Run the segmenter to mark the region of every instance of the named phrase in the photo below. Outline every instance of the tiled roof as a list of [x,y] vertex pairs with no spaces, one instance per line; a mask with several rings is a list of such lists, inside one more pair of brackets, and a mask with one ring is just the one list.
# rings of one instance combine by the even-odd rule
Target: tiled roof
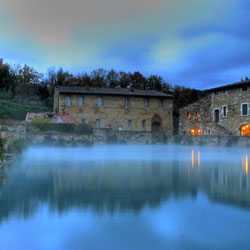
[[106,95],[113,95],[132,96],[138,96],[153,97],[172,98],[172,95],[167,94],[159,91],[151,90],[142,90],[134,89],[132,92],[131,89],[125,88],[107,88],[93,87],[85,88],[87,87],[71,86],[58,86],[57,89],[59,93],[76,93],[87,94]]
[[63,114],[57,114],[44,112],[36,113],[32,113],[28,112],[26,116],[26,122],[30,122],[32,119],[37,118],[51,118],[51,121],[54,123],[59,123],[72,124],[76,124],[76,122],[74,118],[72,116]]
[[211,92],[221,90],[231,89],[236,88],[240,88],[244,86],[249,86],[250,84],[250,80],[247,80],[243,81],[237,82],[230,84],[221,86],[213,88],[207,90],[205,91]]

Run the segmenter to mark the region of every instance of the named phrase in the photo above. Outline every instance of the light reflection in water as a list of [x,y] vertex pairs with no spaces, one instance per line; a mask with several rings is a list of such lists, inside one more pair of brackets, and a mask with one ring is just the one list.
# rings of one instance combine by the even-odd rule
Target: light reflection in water
[[198,167],[200,167],[200,151],[198,151]]
[[248,155],[246,153],[246,173],[248,176],[249,168],[249,164]]
[[194,150],[192,150],[192,167],[194,167],[194,162],[195,164],[194,157]]

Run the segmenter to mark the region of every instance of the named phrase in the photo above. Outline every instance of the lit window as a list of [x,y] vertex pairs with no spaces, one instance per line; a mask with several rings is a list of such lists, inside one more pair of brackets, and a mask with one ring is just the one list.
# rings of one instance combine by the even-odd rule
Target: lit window
[[70,106],[71,104],[71,100],[70,96],[66,96],[65,102],[66,104],[66,106]]
[[98,105],[99,107],[103,106],[103,101],[102,97],[98,97]]
[[98,118],[96,121],[96,128],[100,128],[100,120]]
[[163,100],[160,100],[159,103],[159,108],[163,108]]
[[142,130],[145,130],[146,124],[146,120],[142,120]]
[[200,135],[201,134],[201,130],[199,129],[193,129],[195,128],[191,129],[190,134],[193,135]]
[[195,115],[195,120],[198,120],[199,116],[199,112],[196,112]]
[[83,106],[83,97],[81,96],[79,97],[78,98],[78,106]]
[[223,113],[223,117],[227,117],[227,106],[225,104],[223,107],[223,111],[222,109]]
[[190,120],[191,118],[191,113],[189,112],[187,112],[187,120]]
[[130,106],[130,102],[129,98],[126,98],[125,101],[125,107],[129,107]]
[[243,116],[247,116],[248,114],[248,103],[244,103],[242,104],[241,105],[241,115]]
[[250,126],[249,125],[245,125],[241,127],[241,135],[244,136],[250,135]]
[[150,104],[149,99],[146,99],[145,102],[145,107],[148,108]]
[[130,120],[128,120],[128,130],[131,130],[132,128],[132,121]]

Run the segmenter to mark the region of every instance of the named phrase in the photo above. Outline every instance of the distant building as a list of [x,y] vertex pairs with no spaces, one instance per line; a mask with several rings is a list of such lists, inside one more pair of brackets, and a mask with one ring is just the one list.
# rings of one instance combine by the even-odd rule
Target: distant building
[[152,131],[162,131],[171,134],[172,132],[172,119],[173,105],[172,96],[159,91],[118,88],[104,88],[88,87],[90,88],[73,86],[59,86],[55,88],[54,97],[54,113],[67,114],[75,118],[78,124],[82,123],[86,123],[95,128],[111,128],[117,130]]
[[203,98],[180,109],[180,114],[179,135],[184,135],[250,135],[250,114],[249,110],[250,98],[250,81],[248,80],[232,84],[219,87],[208,90],[208,94]]

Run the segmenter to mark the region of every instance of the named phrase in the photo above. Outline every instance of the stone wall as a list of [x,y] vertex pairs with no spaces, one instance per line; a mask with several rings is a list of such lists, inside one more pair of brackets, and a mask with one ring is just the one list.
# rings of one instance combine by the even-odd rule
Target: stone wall
[[0,125],[0,138],[3,139],[4,143],[4,147],[7,148],[8,145],[12,143],[15,139],[22,138],[24,139],[26,136],[24,125],[23,123],[19,123],[17,124],[12,124],[12,127],[10,127],[6,125]]
[[95,129],[94,133],[93,135],[77,134],[62,134],[40,133],[31,133],[27,134],[27,140],[31,145],[56,146],[63,146],[76,147],[96,145],[115,144],[141,145],[154,144],[181,145],[208,146],[225,147],[250,147],[250,137],[234,136],[218,136],[214,135],[206,136],[194,136],[166,135],[163,133],[157,132],[153,133],[149,132],[127,131],[117,131],[110,129]]
[[[241,105],[244,103],[250,104],[250,88],[247,89],[247,91],[242,91],[242,88],[236,88],[232,89],[228,89],[223,91],[216,91],[212,92],[202,99],[187,106],[180,109],[180,114],[179,135],[186,135],[190,134],[191,129],[200,129],[202,135],[206,135],[210,134],[215,135],[241,135],[241,126],[243,125],[250,124],[250,112],[248,112],[248,115],[242,116],[242,110]],[[216,121],[215,116],[215,111],[218,110],[219,114],[219,119],[220,120]],[[190,119],[186,116],[189,112],[191,115]],[[199,116],[195,118],[196,112],[199,112]],[[223,106],[226,110],[226,113],[223,112]]]
[[[97,102],[99,95],[62,94],[55,94],[55,105],[60,106],[56,111],[62,114],[68,114],[75,118],[78,123],[82,123],[83,120],[92,127],[96,128],[96,120],[99,120],[99,124],[100,128],[112,128],[116,130],[119,128],[125,130],[129,129],[128,121],[131,120],[131,130],[138,131],[151,131],[152,123],[154,119],[161,121],[161,130],[166,133],[172,134],[172,116],[173,106],[172,98],[163,98],[151,97],[151,98],[132,96],[129,97],[129,107],[125,107],[125,101],[127,97],[125,96],[102,95],[103,102],[103,106],[98,107]],[[70,106],[66,106],[65,100],[66,96],[70,96],[71,101]],[[83,106],[78,106],[78,98],[83,96]],[[145,107],[145,100],[149,99],[149,108]],[[159,107],[160,100],[163,100],[163,106]],[[145,120],[145,127],[142,126],[143,120]]]

